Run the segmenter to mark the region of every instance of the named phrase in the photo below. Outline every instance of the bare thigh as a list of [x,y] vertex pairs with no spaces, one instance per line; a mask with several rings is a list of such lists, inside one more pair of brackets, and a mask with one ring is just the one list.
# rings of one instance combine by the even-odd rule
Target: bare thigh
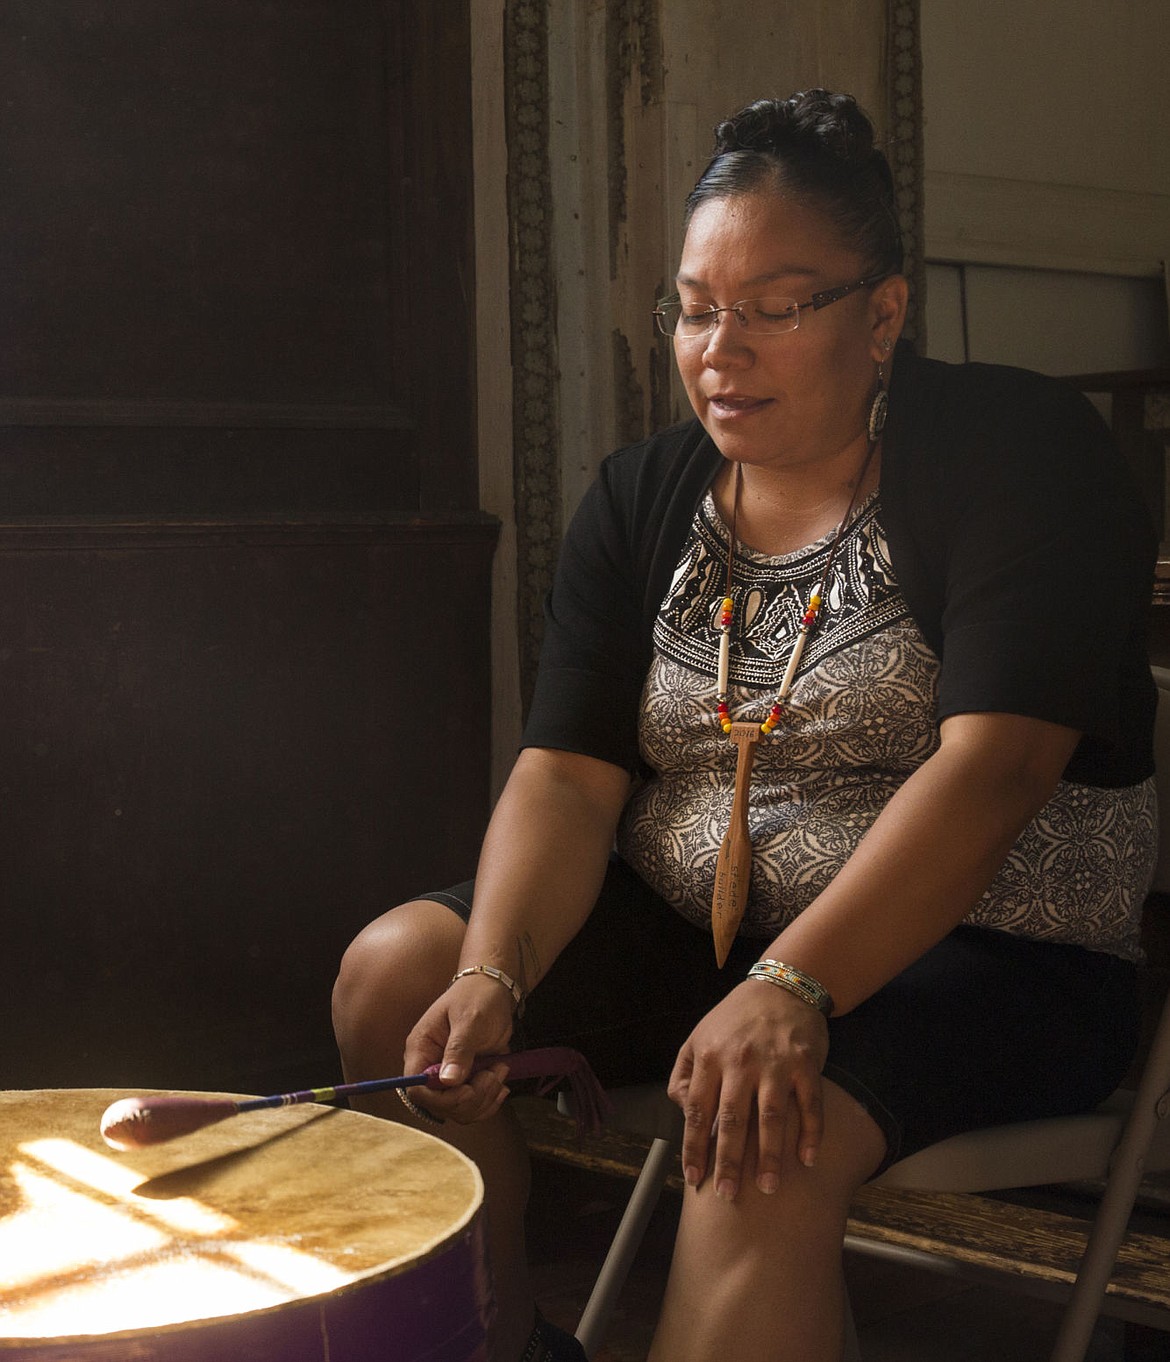
[[346,950],[333,993],[333,1023],[347,1078],[371,1078],[400,1073],[405,1039],[420,1016],[446,988],[455,969],[466,928],[462,920],[445,905],[421,898],[396,907],[367,925]]

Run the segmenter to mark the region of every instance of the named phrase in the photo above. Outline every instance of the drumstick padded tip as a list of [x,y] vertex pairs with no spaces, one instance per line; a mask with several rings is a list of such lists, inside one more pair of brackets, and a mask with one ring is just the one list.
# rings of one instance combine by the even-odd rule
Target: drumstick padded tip
[[100,1127],[103,1138],[110,1147],[124,1151],[165,1142],[225,1119],[238,1113],[238,1103],[226,1098],[195,1098],[164,1096],[127,1098],[113,1103],[103,1114]]

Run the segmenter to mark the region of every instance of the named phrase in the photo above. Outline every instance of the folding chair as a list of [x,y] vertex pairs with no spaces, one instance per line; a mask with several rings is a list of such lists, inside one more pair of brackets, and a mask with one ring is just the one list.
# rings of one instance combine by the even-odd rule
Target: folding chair
[[[1083,1362],[1144,1173],[1170,1168],[1170,1004],[1167,998],[1135,1092],[1119,1090],[1100,1109],[1084,1115],[988,1128],[947,1139],[891,1166],[876,1184],[924,1192],[983,1192],[1084,1181],[1103,1181],[1105,1185],[1049,1362]],[[655,1084],[613,1091],[616,1126],[653,1141],[575,1334],[590,1358],[604,1339],[621,1290],[665,1181],[674,1166],[681,1136],[681,1115],[667,1097],[664,1085]],[[1170,893],[1170,670],[1154,668],[1159,694],[1156,741],[1160,811],[1158,863],[1153,888]],[[846,1362],[862,1362],[851,1312],[846,1312]],[[864,1250],[866,1242],[849,1239],[848,1246]],[[898,1257],[898,1249],[883,1249],[883,1256]]]

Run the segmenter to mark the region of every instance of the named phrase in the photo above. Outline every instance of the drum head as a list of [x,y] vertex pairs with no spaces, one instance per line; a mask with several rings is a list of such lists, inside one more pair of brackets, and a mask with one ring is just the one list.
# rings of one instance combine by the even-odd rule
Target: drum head
[[[487,1309],[477,1222],[483,1187],[476,1167],[458,1151],[424,1133],[345,1110],[310,1105],[244,1114],[164,1145],[117,1153],[105,1146],[98,1127],[104,1109],[126,1093],[98,1089],[0,1093],[0,1362],[20,1357],[106,1358],[266,1357],[265,1351],[207,1352],[208,1337],[188,1348],[182,1337],[241,1321],[282,1336],[273,1358],[338,1358],[318,1336],[302,1349],[285,1338],[289,1317],[310,1333],[346,1328],[366,1313],[381,1336],[390,1326],[417,1341],[379,1357],[481,1356],[476,1347],[444,1354],[442,1337],[467,1327],[459,1312],[475,1314],[480,1335]],[[435,1334],[417,1314],[447,1315]],[[398,1280],[417,1274],[415,1287]]]

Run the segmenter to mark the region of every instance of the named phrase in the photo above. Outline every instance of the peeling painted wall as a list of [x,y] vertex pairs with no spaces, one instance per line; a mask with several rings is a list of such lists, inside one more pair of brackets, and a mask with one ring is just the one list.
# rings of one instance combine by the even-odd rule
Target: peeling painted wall
[[[649,313],[656,298],[668,291],[681,245],[681,206],[709,155],[715,123],[750,100],[820,84],[855,93],[883,135],[887,125],[890,20],[888,0],[841,0],[830,6],[808,0],[707,0],[703,4],[660,0],[611,0],[607,5],[563,2],[549,5],[549,45],[577,53],[593,44],[596,56],[576,63],[553,92],[568,113],[550,166],[558,275],[588,279],[587,306],[608,306],[611,344],[582,357],[560,393],[564,426],[562,509],[568,513],[608,449],[686,414],[684,400],[672,381],[669,348],[656,340]],[[558,341],[583,333],[580,308],[586,300],[565,295],[557,323]],[[578,219],[605,212],[591,250]],[[588,409],[590,420],[575,420],[574,410]],[[902,3],[909,19],[917,7]],[[603,373],[611,358],[612,376]]]

